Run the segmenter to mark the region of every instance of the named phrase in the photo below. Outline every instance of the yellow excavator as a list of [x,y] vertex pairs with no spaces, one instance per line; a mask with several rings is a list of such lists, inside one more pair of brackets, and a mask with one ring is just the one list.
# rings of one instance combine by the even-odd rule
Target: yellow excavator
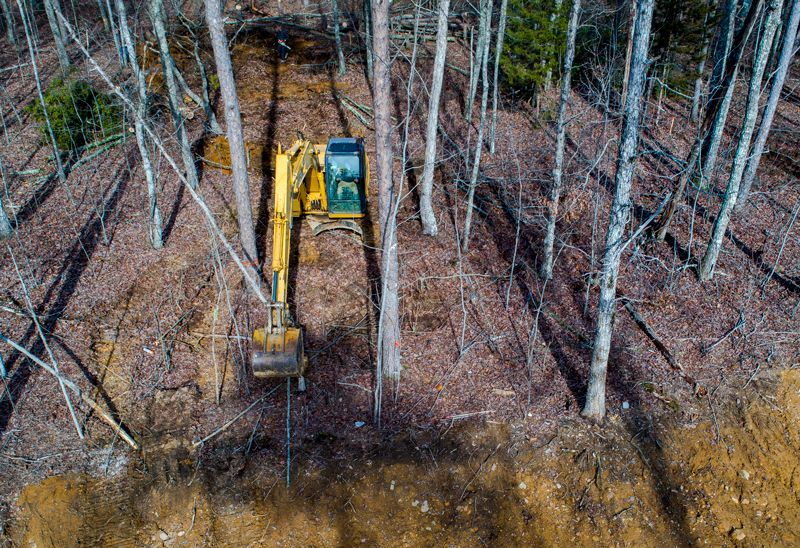
[[307,358],[304,352],[302,328],[293,322],[287,303],[291,236],[294,219],[306,215],[315,236],[327,230],[342,229],[362,234],[361,228],[355,220],[367,215],[367,199],[369,188],[369,165],[362,138],[330,137],[326,145],[314,144],[301,136],[284,152],[279,145],[275,160],[275,176],[273,218],[272,285],[265,326],[254,330],[252,338],[252,368],[255,377],[303,377],[307,366]]

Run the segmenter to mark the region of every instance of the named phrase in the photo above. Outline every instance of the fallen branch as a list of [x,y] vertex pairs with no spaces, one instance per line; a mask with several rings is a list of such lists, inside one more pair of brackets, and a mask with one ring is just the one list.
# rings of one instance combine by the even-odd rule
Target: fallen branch
[[744,315],[740,312],[739,317],[737,321],[733,327],[732,327],[723,335],[713,343],[704,349],[703,349],[702,353],[704,356],[710,354],[710,352],[734,333],[745,325]]
[[256,405],[264,400],[273,393],[282,385],[279,384],[263,396],[254,401],[246,408],[234,417],[205,437],[192,443],[193,449],[201,445],[223,432],[227,429],[256,406]]
[[139,450],[139,445],[127,432],[122,425],[115,420],[112,416],[95,401],[84,393],[74,382],[60,373],[17,343],[0,333],[0,341],[4,342],[8,344],[27,358],[41,367],[57,379],[97,413],[99,417],[105,421],[112,429],[117,434],[135,450]]
[[627,299],[623,299],[624,306],[630,314],[635,322],[645,334],[653,343],[670,365],[673,368],[683,373],[683,368],[674,357],[670,351],[653,330],[646,321],[635,309],[631,301]]

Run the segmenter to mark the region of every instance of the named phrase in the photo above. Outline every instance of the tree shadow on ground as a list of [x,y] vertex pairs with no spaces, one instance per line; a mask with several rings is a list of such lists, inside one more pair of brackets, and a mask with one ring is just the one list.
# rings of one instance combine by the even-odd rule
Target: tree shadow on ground
[[[67,254],[65,260],[35,311],[37,316],[42,319],[41,326],[43,332],[47,337],[54,331],[70,300],[78,288],[80,280],[98,246],[102,242],[103,220],[98,214],[96,210],[92,210],[89,218],[82,228],[76,241]],[[13,352],[5,363],[10,376],[7,381],[7,396],[0,404],[0,435],[5,432],[14,410],[13,400],[20,396],[34,371],[34,367],[28,363],[19,352]],[[112,211],[118,206],[127,188],[131,174],[130,169],[119,169],[119,175],[106,189],[103,211]],[[32,322],[18,343],[23,346],[31,344],[30,353],[41,358],[46,348],[38,336],[36,325]],[[129,152],[127,158],[122,160],[130,165],[134,152]]]

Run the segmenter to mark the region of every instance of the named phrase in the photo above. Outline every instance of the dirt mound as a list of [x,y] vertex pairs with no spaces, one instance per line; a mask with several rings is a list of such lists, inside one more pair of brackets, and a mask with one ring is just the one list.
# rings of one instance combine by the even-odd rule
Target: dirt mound
[[[527,440],[523,429],[492,424],[402,435],[374,446],[357,458],[339,461],[319,457],[330,450],[331,438],[304,442],[304,456],[297,460],[292,488],[286,490],[281,473],[266,477],[262,467],[248,466],[247,458],[221,463],[203,463],[185,453],[174,474],[162,475],[155,456],[146,474],[133,464],[126,477],[113,480],[71,475],[53,477],[25,489],[18,501],[19,515],[8,530],[13,543],[44,545],[94,544],[169,545],[182,546],[242,544],[275,545],[348,545],[361,543],[385,545],[475,544],[601,544],[650,545],[729,542],[759,545],[796,545],[800,540],[800,474],[797,459],[800,449],[800,370],[787,370],[780,377],[715,408],[715,419],[707,418],[692,427],[650,422],[632,408],[612,414],[604,429],[569,420],[548,440]],[[178,458],[162,444],[155,450],[165,462]],[[189,395],[177,392],[161,399],[166,407]]]

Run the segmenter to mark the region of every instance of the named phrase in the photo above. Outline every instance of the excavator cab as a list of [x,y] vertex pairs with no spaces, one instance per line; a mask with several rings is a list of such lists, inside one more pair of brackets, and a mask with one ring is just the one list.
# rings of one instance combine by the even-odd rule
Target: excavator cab
[[328,217],[332,219],[341,218],[352,218],[363,217],[366,213],[368,170],[363,139],[357,138],[332,138],[328,141],[325,154],[325,183],[328,206]]

